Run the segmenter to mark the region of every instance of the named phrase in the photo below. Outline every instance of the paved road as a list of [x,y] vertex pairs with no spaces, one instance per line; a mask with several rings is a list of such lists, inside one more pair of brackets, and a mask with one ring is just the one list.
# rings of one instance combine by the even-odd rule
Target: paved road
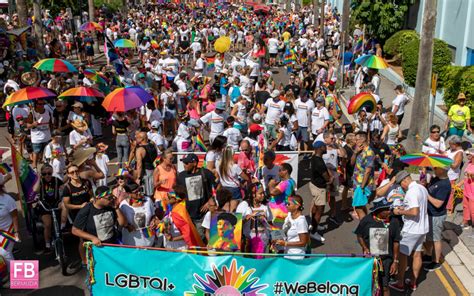
[[[59,268],[52,255],[36,254],[33,249],[32,241],[27,235],[23,226],[23,243],[17,245],[18,251],[14,256],[19,259],[35,259],[40,261],[40,289],[32,291],[0,289],[0,295],[45,295],[49,296],[60,295],[89,295],[85,281],[87,273],[83,270],[76,274],[68,276],[62,276]],[[343,218],[345,222],[341,226],[336,228],[332,225],[329,225],[329,230],[324,235],[327,243],[323,244],[312,241],[313,253],[350,254],[356,254],[361,252],[353,232],[357,225],[356,221],[351,221],[348,215]],[[419,289],[414,295],[462,295],[453,280],[448,275],[445,268],[436,273],[422,274]],[[299,178],[298,182],[300,186],[298,193],[303,196],[306,206],[306,215],[308,213],[311,197],[307,183],[309,180],[309,162],[300,160],[299,165]],[[77,258],[77,253],[76,248],[77,244],[75,239],[70,236],[66,236],[66,253],[72,258]],[[390,91],[393,87],[386,81],[382,81],[382,95],[389,103]],[[276,75],[276,81],[286,83],[287,79],[284,71],[280,71]],[[17,192],[15,182],[10,182],[7,187],[7,192]],[[0,137],[0,146],[8,146],[8,142],[2,137]],[[0,133],[6,135],[6,128],[0,128]],[[115,158],[114,153],[109,153],[113,162]],[[110,145],[109,150],[114,151],[114,145]],[[393,295],[404,295],[399,293],[393,293]],[[321,221],[325,221],[326,217],[325,215]],[[406,120],[405,125],[409,126]],[[111,137],[105,137],[107,140]],[[115,168],[110,171],[114,172]]]

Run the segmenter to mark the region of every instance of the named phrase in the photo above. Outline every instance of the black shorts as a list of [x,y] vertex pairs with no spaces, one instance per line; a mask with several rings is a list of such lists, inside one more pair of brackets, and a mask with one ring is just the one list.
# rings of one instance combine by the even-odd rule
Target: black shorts
[[388,285],[390,281],[390,267],[393,262],[393,260],[391,257],[387,257],[383,259],[382,258],[382,262],[383,270],[379,270],[379,284],[383,287],[388,287]]
[[339,48],[339,45],[332,45],[332,49],[336,50],[337,49]]
[[271,53],[269,54],[270,58],[276,58],[278,54],[276,53]]

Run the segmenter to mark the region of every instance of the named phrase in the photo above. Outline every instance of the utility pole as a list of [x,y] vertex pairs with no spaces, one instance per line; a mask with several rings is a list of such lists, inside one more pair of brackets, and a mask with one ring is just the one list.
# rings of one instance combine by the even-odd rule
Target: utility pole
[[[341,57],[343,57],[346,49],[349,43],[349,23],[350,5],[349,0],[344,0],[343,5],[342,13],[341,32],[341,36],[342,40],[341,44],[342,52]],[[343,89],[345,85],[345,70],[343,62],[343,58],[341,58],[340,68],[342,87]]]
[[326,40],[324,32],[325,22],[325,0],[322,0],[320,8],[320,33],[323,39]]
[[319,0],[315,0],[313,1],[314,9],[314,21],[313,19],[314,28],[316,29],[319,24],[318,20],[319,18]]
[[42,22],[41,7],[41,0],[33,0],[33,11],[35,20],[34,21],[34,32],[36,40],[36,49],[40,57],[44,57],[45,56],[44,51],[44,46],[42,30],[42,25],[41,20]]
[[16,0],[16,7],[18,15],[19,23],[20,27],[23,27],[27,25],[27,12],[28,10],[27,5],[27,1],[25,0]]
[[[95,10],[94,1],[92,0],[88,0],[89,12],[89,21],[92,22],[94,21],[95,17]],[[93,38],[94,44],[94,53],[97,54],[99,53],[99,46],[96,32],[91,32]]]
[[428,123],[429,103],[431,90],[433,51],[433,42],[436,24],[437,6],[437,0],[424,0],[423,17],[422,29],[419,50],[418,65],[415,88],[415,92],[409,133],[407,139],[407,148],[411,151],[419,151],[422,141],[428,137]]

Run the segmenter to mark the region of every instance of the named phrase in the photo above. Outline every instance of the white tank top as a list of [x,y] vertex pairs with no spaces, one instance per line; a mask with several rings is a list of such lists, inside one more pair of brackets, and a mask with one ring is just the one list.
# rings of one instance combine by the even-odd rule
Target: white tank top
[[397,142],[397,138],[399,131],[399,125],[393,128],[389,125],[388,124],[389,130],[387,134],[387,145],[395,145]]
[[[450,168],[448,172],[448,177],[450,181],[456,180],[459,178],[461,170],[461,166],[460,166],[456,169],[454,169]],[[463,151],[461,150],[454,151],[448,150],[447,153],[448,157],[454,161],[455,157],[459,151],[460,152],[463,153]]]

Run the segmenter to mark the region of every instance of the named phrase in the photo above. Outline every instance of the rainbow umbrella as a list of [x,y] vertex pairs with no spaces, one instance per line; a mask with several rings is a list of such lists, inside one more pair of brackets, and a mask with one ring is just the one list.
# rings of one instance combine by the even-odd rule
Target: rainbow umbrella
[[355,60],[355,63],[365,67],[376,69],[385,69],[389,67],[388,65],[383,58],[373,55],[363,55]]
[[25,104],[37,99],[42,99],[53,98],[57,96],[55,93],[46,88],[38,87],[33,87],[29,86],[31,87],[26,87],[19,90],[15,92],[7,98],[5,102],[2,107]]
[[57,97],[63,99],[72,98],[79,101],[88,102],[96,101],[97,98],[104,98],[104,94],[97,90],[93,88],[87,87],[76,87],[67,90]]
[[91,21],[85,23],[80,26],[80,31],[86,31],[90,32],[94,31],[98,31],[102,32],[103,31],[103,27],[99,24],[95,22]]
[[83,73],[88,79],[97,83],[107,85],[109,81],[108,80],[105,75],[100,72],[97,71],[92,69],[85,69]]
[[408,154],[401,157],[400,160],[405,163],[413,166],[428,167],[447,167],[452,164],[453,160],[448,157],[444,155],[434,154],[414,153],[412,154]]
[[106,96],[102,104],[105,109],[110,112],[124,112],[133,109],[138,108],[144,105],[154,97],[142,88],[138,86],[129,86],[131,87],[118,88],[116,89]]
[[33,67],[39,70],[53,72],[62,72],[66,73],[73,72],[78,72],[78,70],[69,62],[65,60],[53,58],[46,58],[48,59],[43,59],[36,63]]
[[135,48],[136,46],[136,44],[132,41],[128,39],[119,39],[114,42],[114,46],[120,48]]

